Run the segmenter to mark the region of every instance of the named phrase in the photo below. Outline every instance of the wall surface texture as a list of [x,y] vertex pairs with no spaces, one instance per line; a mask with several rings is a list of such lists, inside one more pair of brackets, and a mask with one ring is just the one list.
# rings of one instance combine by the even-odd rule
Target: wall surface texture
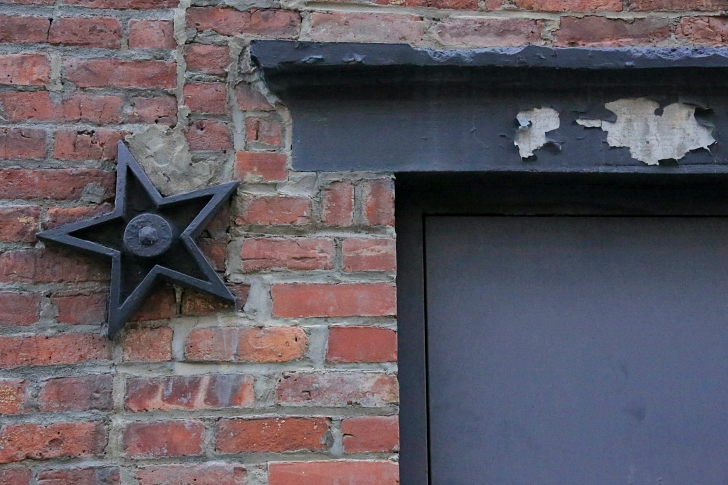
[[[392,173],[303,173],[289,170],[290,117],[284,105],[271,94],[249,61],[248,42],[258,38],[410,44],[438,48],[544,45],[562,47],[724,45],[728,39],[728,0],[376,0],[372,1],[236,0],[0,0],[0,483],[7,485],[392,485],[398,483],[398,450],[394,198]],[[233,179],[243,182],[228,208],[208,228],[200,244],[240,301],[232,308],[199,294],[166,285],[153,295],[115,343],[101,337],[109,265],[38,243],[35,232],[109,210],[113,203],[116,142],[125,138],[165,196]]]

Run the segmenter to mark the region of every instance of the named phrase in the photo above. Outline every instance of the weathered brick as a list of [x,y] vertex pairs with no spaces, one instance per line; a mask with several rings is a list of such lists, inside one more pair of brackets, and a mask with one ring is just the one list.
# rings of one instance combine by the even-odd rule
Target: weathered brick
[[469,47],[504,47],[519,46],[527,44],[533,44],[540,45],[544,43],[540,36],[543,29],[543,21],[526,19],[510,18],[479,19],[471,18],[449,18],[438,23],[434,28],[437,39],[443,44],[448,46]]
[[55,18],[50,27],[49,42],[53,44],[115,49],[119,48],[121,44],[121,25],[118,19],[107,17],[95,17],[91,18],[75,17],[73,18]]
[[367,416],[346,419],[342,421],[341,427],[343,438],[344,451],[348,453],[375,452],[395,452],[399,451],[399,424],[397,416]]
[[243,269],[249,271],[265,269],[289,269],[298,270],[333,269],[334,246],[333,240],[321,238],[248,238],[244,240],[241,253]]
[[310,462],[274,462],[269,464],[269,485],[399,485],[399,472],[397,463],[386,461],[314,461]]
[[40,410],[46,412],[58,412],[100,410],[109,410],[113,409],[112,394],[112,376],[108,374],[90,375],[91,376],[58,378],[46,381],[42,386],[38,396]]
[[197,241],[197,245],[216,271],[225,271],[225,267],[227,256],[228,239],[199,238]]
[[46,220],[43,225],[44,229],[48,229],[60,226],[72,222],[111,212],[114,207],[110,204],[101,204],[96,206],[66,207],[50,207],[46,213]]
[[31,469],[14,467],[0,470],[0,482],[4,485],[29,485],[32,477]]
[[648,12],[657,11],[719,11],[728,10],[728,0],[629,0],[629,9],[632,11],[644,11]]
[[345,271],[394,271],[396,268],[396,243],[394,239],[370,239],[348,238],[342,242],[343,263]]
[[118,468],[114,467],[102,467],[100,468],[80,468],[56,470],[47,470],[39,472],[38,481],[38,485],[120,485],[120,473]]
[[245,111],[271,111],[275,109],[267,100],[263,94],[254,89],[251,85],[244,83],[240,83],[236,88],[236,97],[238,106]]
[[364,186],[365,206],[365,216],[368,223],[373,226],[394,226],[394,184],[392,179],[382,179],[369,182]]
[[[22,413],[26,411],[27,385],[27,381],[20,379],[0,379],[0,415],[9,415]],[[2,476],[0,472],[0,477]]]
[[232,137],[226,123],[207,120],[198,120],[191,124],[185,135],[191,150],[202,150],[221,151],[225,152],[233,147]]
[[135,422],[127,425],[123,434],[123,443],[125,452],[132,457],[156,457],[179,456],[192,456],[202,454],[202,436],[204,432],[204,425],[201,421],[189,420],[180,420],[178,421],[144,422]]
[[38,226],[40,212],[40,208],[36,206],[12,206],[8,207],[0,207],[0,242],[31,242],[35,241],[35,236]]
[[329,434],[330,421],[325,418],[307,418],[288,417],[284,418],[238,419],[223,419],[218,422],[217,429],[217,451],[224,453],[241,453],[270,452],[275,453],[291,451],[319,451],[327,449],[327,441]]
[[227,90],[225,85],[220,83],[193,83],[184,85],[184,99],[185,103],[190,110],[197,113],[224,114],[227,112]]
[[176,47],[176,42],[174,38],[174,28],[173,21],[167,20],[143,20],[133,19],[129,21],[129,49],[172,49]]
[[0,43],[42,43],[48,41],[48,31],[50,27],[50,19],[48,18],[19,15],[8,15],[0,14]]
[[86,88],[92,87],[105,88],[110,87],[133,88],[151,88],[170,89],[176,86],[176,64],[171,61],[146,60],[130,61],[117,59],[97,58],[93,59],[69,58],[63,61],[64,78],[78,86]]
[[162,320],[174,317],[177,313],[177,307],[176,294],[174,288],[169,285],[160,285],[146,298],[139,309],[131,316],[129,320],[134,322]]
[[309,36],[311,40],[323,42],[369,42],[392,43],[410,43],[422,41],[425,31],[425,23],[420,17],[413,15],[403,15],[379,13],[367,13],[335,12],[331,13],[313,12],[310,18]]
[[182,306],[181,311],[183,315],[200,316],[218,313],[222,311],[233,309],[234,305],[229,302],[213,296],[207,295],[195,291],[187,290],[182,294]]
[[122,134],[115,131],[104,129],[90,131],[80,131],[72,130],[55,132],[55,138],[54,157],[61,160],[75,161],[96,160],[112,160],[116,159],[117,153],[117,144],[122,138]]
[[676,33],[678,38],[686,40],[692,43],[706,45],[721,46],[725,44],[728,39],[728,18],[724,17],[688,17],[681,20]]
[[231,63],[229,47],[223,46],[200,44],[193,44],[186,47],[185,56],[186,66],[188,71],[195,71],[213,75],[224,76],[227,72],[228,67]]
[[253,405],[255,398],[253,386],[254,380],[251,376],[236,374],[222,375],[180,376],[147,378],[143,377],[131,378],[127,380],[126,393],[126,409],[134,412],[156,410],[168,411],[173,410],[187,410],[217,408],[244,407]]
[[76,325],[85,325],[100,324],[106,320],[106,308],[107,292],[101,292],[81,293],[69,292],[61,292],[53,294],[51,298],[51,303],[56,306],[58,311],[57,322],[66,323]]
[[397,335],[395,331],[386,328],[366,327],[331,327],[329,330],[328,347],[326,359],[332,362],[397,362]]
[[40,313],[41,293],[4,291],[0,293],[0,327],[21,325],[20,326],[35,324],[39,319]]
[[178,7],[179,0],[65,0],[66,5],[77,5],[89,8],[115,9],[119,10],[126,9],[142,10],[153,9],[166,9]]
[[272,122],[264,119],[253,117],[245,118],[246,140],[249,144],[252,142],[269,146],[276,147],[281,145],[281,125],[276,122]]
[[245,485],[246,470],[241,466],[222,464],[192,464],[180,465],[161,465],[142,468],[136,472],[136,478],[140,485],[179,485],[183,484],[204,485]]
[[287,372],[279,381],[277,387],[277,400],[280,405],[301,406],[319,406],[342,407],[357,405],[364,407],[378,407],[396,404],[399,398],[399,391],[396,377],[388,374],[352,372],[328,372],[324,373],[310,372]]
[[173,126],[177,123],[177,102],[175,97],[166,95],[148,98],[146,97],[133,97],[131,101],[131,108],[127,121],[131,123],[142,123],[157,124]]
[[41,159],[45,158],[46,152],[46,132],[42,130],[29,128],[11,128],[2,127],[0,130],[0,159],[20,159],[24,160]]
[[127,331],[122,340],[123,356],[123,361],[159,362],[170,361],[172,358],[172,344],[173,332],[171,328],[167,327],[159,328],[141,328],[131,329]]
[[19,54],[8,54],[0,55],[0,85],[4,84],[15,85],[43,85],[49,82],[50,74],[50,62],[47,54],[33,53],[23,53]]
[[243,151],[236,154],[235,176],[240,180],[251,181],[284,181],[288,178],[287,161],[287,157],[284,153],[261,152],[249,152]]
[[0,169],[0,198],[9,199],[42,199],[75,200],[81,198],[87,186],[103,188],[105,196],[111,196],[114,192],[115,176],[113,172],[91,169],[60,169],[38,170],[14,169]]
[[264,362],[284,362],[294,360],[303,357],[307,344],[307,338],[305,332],[297,327],[289,327],[277,326],[275,327],[243,328],[237,327],[213,327],[192,330],[187,339],[185,353],[188,360],[195,361],[241,361]]
[[241,11],[230,8],[202,7],[190,7],[187,12],[187,25],[194,28],[199,32],[211,30],[223,35],[233,36],[242,34],[272,37],[279,39],[284,38],[293,38],[298,35],[301,24],[301,17],[299,13],[290,10],[268,9]]
[[21,424],[7,425],[0,427],[0,441],[3,445],[0,449],[0,463],[8,463],[21,461],[27,459],[40,460],[60,458],[89,457],[102,453],[107,443],[106,431],[101,423],[95,422],[78,422],[74,423],[62,423],[46,425],[34,424]]
[[334,182],[329,187],[322,191],[322,222],[327,225],[342,226],[350,226],[353,220],[352,215],[354,195],[353,185],[347,180],[342,182]]
[[96,334],[71,334],[67,333],[52,336],[42,335],[0,337],[0,368],[10,369],[25,366],[42,366],[79,363],[110,360],[111,356],[109,341]]
[[670,19],[654,17],[627,20],[623,19],[611,19],[604,17],[588,16],[583,18],[571,17],[562,17],[559,31],[555,31],[553,44],[557,47],[587,46],[598,47],[609,47],[643,45],[654,45],[669,38],[671,34]]
[[444,9],[471,10],[478,10],[478,4],[476,0],[376,0],[376,3],[380,5],[391,5],[413,7],[422,7]]
[[623,7],[621,0],[515,0],[516,8],[539,11],[560,12],[592,12],[615,11],[622,11]]
[[43,121],[70,122],[111,123],[118,123],[122,121],[123,99],[117,96],[106,96],[79,94],[69,95],[55,103],[48,92],[39,91],[37,92],[12,92],[0,93],[0,115],[11,121],[28,121],[32,120]]
[[388,283],[336,284],[293,284],[275,284],[271,291],[273,299],[273,315],[284,318],[321,317],[372,316],[387,316],[396,314],[396,291],[394,285]]
[[310,199],[302,197],[265,196],[247,200],[241,217],[236,220],[236,223],[240,225],[250,224],[267,225],[301,225],[309,222],[310,212]]
[[108,279],[108,269],[101,263],[83,255],[65,250],[53,248],[54,249],[37,249],[10,251],[0,254],[0,282],[34,283],[103,281]]

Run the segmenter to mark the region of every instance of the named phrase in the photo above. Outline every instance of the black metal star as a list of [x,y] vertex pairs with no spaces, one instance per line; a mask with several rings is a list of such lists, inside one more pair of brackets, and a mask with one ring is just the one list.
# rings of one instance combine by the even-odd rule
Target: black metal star
[[39,239],[77,248],[93,255],[111,259],[112,263],[108,313],[108,337],[112,340],[160,279],[204,292],[232,302],[236,299],[211,266],[194,241],[237,186],[237,181],[184,194],[162,197],[124,143],[119,142],[118,155],[115,210],[109,213],[38,233]]

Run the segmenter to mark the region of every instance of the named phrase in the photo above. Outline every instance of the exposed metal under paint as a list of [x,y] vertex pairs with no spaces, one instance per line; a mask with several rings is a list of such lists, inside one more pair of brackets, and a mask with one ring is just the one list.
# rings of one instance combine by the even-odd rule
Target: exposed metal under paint
[[516,116],[520,126],[517,131],[514,143],[519,148],[519,153],[522,159],[528,158],[534,156],[534,150],[542,148],[548,141],[546,134],[560,127],[559,113],[555,110],[551,108],[536,108],[531,110],[521,112]]
[[596,119],[578,119],[576,123],[587,128],[599,128],[608,132],[607,143],[613,147],[629,147],[631,157],[650,165],[659,165],[660,161],[671,160],[680,161],[690,150],[707,149],[716,142],[712,135],[712,129],[698,123],[695,117],[696,107],[682,103],[670,104],[661,109],[658,102],[645,98],[622,99],[605,104],[607,109],[618,116],[615,122]]

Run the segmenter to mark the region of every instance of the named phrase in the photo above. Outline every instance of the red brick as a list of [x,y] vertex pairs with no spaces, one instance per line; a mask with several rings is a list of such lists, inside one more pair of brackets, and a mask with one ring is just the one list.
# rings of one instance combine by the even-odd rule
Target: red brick
[[242,309],[245,305],[249,295],[251,286],[247,284],[236,284],[229,287],[236,299],[236,309]]
[[32,424],[21,424],[7,425],[0,428],[0,443],[4,443],[0,450],[0,463],[8,463],[20,461],[27,459],[40,460],[60,458],[89,457],[102,453],[107,442],[106,431],[100,422],[78,422],[76,423],[62,423],[46,425]]
[[198,120],[191,125],[186,133],[186,138],[191,150],[198,150],[225,151],[233,147],[232,139],[228,127],[226,123],[207,120]]
[[187,25],[194,28],[199,32],[211,30],[223,35],[231,36],[243,34],[264,36],[278,38],[293,38],[297,36],[301,25],[301,15],[297,12],[287,10],[269,9],[242,11],[230,8],[202,7],[192,7],[187,10]]
[[719,11],[728,10],[728,0],[629,0],[629,9],[632,11],[645,11],[649,12],[654,11]]
[[342,226],[350,226],[352,223],[352,216],[354,192],[353,185],[348,181],[332,183],[328,188],[322,191],[322,222],[327,225]]
[[330,421],[325,418],[305,418],[287,417],[285,418],[239,419],[223,419],[218,422],[217,431],[217,451],[224,453],[244,453],[267,452],[277,453],[291,451],[321,451],[327,449],[327,438],[330,439],[329,431]]
[[369,407],[378,407],[397,404],[399,399],[399,394],[396,376],[376,373],[336,372],[317,373],[311,372],[291,372],[284,374],[277,386],[277,402],[282,405],[296,405],[346,407],[356,406]]
[[141,20],[133,19],[129,21],[129,49],[172,49],[176,47],[176,42],[174,38],[174,28],[173,21],[167,20]]
[[669,38],[671,34],[670,20],[666,18],[650,18],[623,20],[625,19],[610,19],[603,17],[590,16],[582,18],[570,17],[562,17],[559,31],[555,31],[554,46],[561,47],[583,46],[600,47],[609,47],[643,45],[654,45]]
[[120,476],[119,469],[115,467],[107,468],[81,468],[43,471],[39,473],[38,485],[120,485]]
[[176,87],[176,64],[171,61],[143,60],[137,61],[128,61],[117,59],[98,58],[94,59],[68,58],[63,61],[64,78],[82,88],[94,87],[105,88],[111,87],[130,88],[151,88],[170,89]]
[[227,257],[227,251],[228,239],[199,238],[197,241],[198,246],[204,255],[205,255],[216,271],[225,271],[225,265]]
[[204,431],[204,424],[199,421],[187,420],[185,421],[138,422],[128,424],[124,431],[123,438],[124,449],[129,456],[136,457],[194,456],[202,453],[202,438]]
[[364,187],[365,205],[365,216],[368,223],[373,226],[394,226],[394,182],[390,179],[381,179],[369,182]]
[[140,328],[128,330],[122,340],[123,356],[123,361],[159,362],[170,361],[172,358],[172,344],[173,332],[171,328],[167,327],[159,328]]
[[376,316],[387,316],[396,314],[396,290],[394,285],[388,283],[354,284],[293,284],[275,284],[271,291],[273,302],[273,315],[284,318],[319,317]]
[[539,45],[544,43],[540,36],[543,29],[543,21],[526,19],[510,18],[477,19],[471,18],[449,18],[437,24],[434,29],[438,40],[443,44],[448,46],[471,47],[510,47],[531,44]]
[[175,97],[166,95],[150,98],[142,97],[132,97],[131,104],[132,109],[127,121],[131,123],[140,123],[159,124],[173,126],[177,123],[177,102]]
[[46,214],[46,221],[43,225],[44,229],[48,229],[60,226],[72,222],[111,212],[114,207],[110,204],[99,204],[101,205],[88,207],[84,206],[80,207],[53,207],[49,208]]
[[373,452],[395,452],[399,451],[399,425],[397,416],[369,416],[346,419],[342,421],[341,427],[343,438],[344,451],[348,453]]
[[301,225],[309,222],[310,212],[310,200],[302,197],[265,196],[246,201],[245,209],[240,218],[235,221],[240,225],[248,224],[269,225]]
[[152,292],[145,300],[140,308],[128,320],[137,322],[144,321],[151,321],[168,319],[177,315],[177,307],[176,294],[174,288],[168,285],[162,285]]
[[8,54],[0,55],[0,85],[4,84],[15,85],[43,85],[49,82],[50,72],[50,63],[47,55],[38,53],[23,53],[19,54]]
[[179,0],[65,0],[65,5],[77,5],[89,8],[117,9],[121,10],[126,9],[142,10],[151,9],[166,9],[178,7]]
[[103,361],[111,359],[111,354],[109,342],[98,334],[71,334],[67,333],[53,336],[40,335],[24,336],[0,337],[0,368],[8,369],[25,366],[41,366],[82,363],[93,361]]
[[342,243],[344,271],[394,271],[396,268],[396,243],[394,239],[369,239],[347,238]]
[[245,119],[246,139],[247,143],[255,142],[270,146],[281,146],[281,126],[279,123],[268,121],[260,118],[250,117]]
[[254,89],[250,84],[240,83],[236,88],[236,95],[238,106],[245,111],[271,111],[275,109],[267,100],[264,95]]
[[102,17],[84,18],[77,17],[73,18],[56,18],[50,26],[49,42],[53,44],[61,44],[65,45],[115,49],[119,48],[121,44],[121,25],[118,19],[114,18]]
[[34,242],[40,214],[40,208],[36,206],[12,206],[10,207],[0,207],[0,242]]
[[366,327],[331,327],[329,330],[328,347],[326,359],[331,362],[397,362],[397,335],[395,331],[386,328]]
[[66,323],[76,325],[90,325],[103,323],[106,319],[106,306],[107,294],[104,292],[82,293],[65,292],[54,294],[51,299],[52,304],[58,309],[57,322]]
[[43,384],[38,397],[40,410],[46,412],[58,412],[100,410],[109,410],[113,409],[112,394],[112,384],[113,380],[111,374],[101,374],[79,377],[73,377],[50,379]]
[[[19,414],[25,412],[26,408],[26,399],[27,381],[19,379],[0,379],[0,415],[6,415]],[[2,476],[0,472],[0,477]]]
[[4,291],[0,293],[0,326],[30,325],[38,322],[40,315],[40,309],[41,293],[20,293]]
[[305,238],[249,238],[244,240],[241,253],[243,269],[249,271],[265,269],[283,269],[302,270],[333,269],[334,245],[332,240],[320,238],[315,239]]
[[327,13],[313,12],[310,18],[309,36],[313,41],[328,42],[367,42],[390,43],[410,43],[422,41],[425,31],[425,23],[420,17],[413,15],[403,15],[379,13],[361,13],[341,12]]
[[76,161],[95,160],[115,160],[117,155],[117,144],[122,138],[122,134],[115,131],[103,129],[91,131],[61,131],[55,133],[55,139],[54,158],[62,160]]
[[196,329],[190,333],[187,340],[185,353],[188,360],[193,361],[241,361],[264,362],[270,363],[291,361],[303,357],[307,344],[307,338],[305,332],[297,327],[289,327],[278,326],[274,327],[243,328],[235,327],[216,327]]
[[622,11],[623,8],[621,0],[515,0],[515,4],[516,8],[539,11],[562,12],[568,11],[579,12]]
[[198,316],[209,315],[234,308],[231,303],[216,297],[207,295],[186,289],[182,297],[182,314],[187,315]]
[[30,470],[26,468],[9,468],[7,469],[0,470],[0,482],[4,485],[29,485],[32,477],[32,474]]
[[48,92],[7,92],[0,94],[0,114],[10,121],[24,121],[28,120],[70,122],[111,123],[118,123],[122,121],[123,99],[117,96],[103,96],[79,94],[70,95],[57,102],[52,101]]
[[92,169],[60,169],[38,170],[14,169],[0,169],[0,198],[9,199],[34,199],[39,198],[65,200],[77,200],[82,196],[85,188],[90,184],[102,187],[108,197],[114,194],[115,174],[112,172],[108,172]]
[[231,63],[229,47],[213,45],[194,44],[187,46],[185,54],[186,67],[188,71],[195,71],[213,75],[224,76],[227,72],[228,67]]
[[287,161],[287,157],[284,153],[261,152],[243,152],[236,153],[235,175],[239,180],[252,181],[284,181],[288,178]]
[[193,83],[184,85],[184,101],[190,111],[199,113],[224,114],[227,112],[227,90],[225,85],[220,83]]
[[33,283],[103,281],[108,280],[108,269],[100,262],[83,255],[65,250],[53,248],[54,249],[37,249],[10,251],[0,254],[0,282]]
[[0,0],[0,4],[28,5],[53,5],[55,2],[55,0]]
[[48,41],[48,31],[50,27],[50,18],[14,15],[6,15],[0,14],[0,43],[42,43]]
[[677,30],[677,37],[688,41],[692,43],[705,45],[722,46],[728,39],[728,18],[722,17],[691,17],[687,18],[683,18],[680,23]]
[[179,485],[183,484],[204,485],[245,485],[246,472],[244,468],[240,466],[223,464],[191,464],[187,465],[162,465],[143,468],[136,472],[136,478],[140,485]]
[[215,408],[243,407],[253,405],[255,400],[253,385],[254,379],[250,376],[236,374],[222,375],[180,376],[147,378],[143,377],[131,378],[127,380],[126,393],[126,409],[135,412],[157,410],[167,411],[174,410],[189,410]]
[[38,160],[46,157],[46,132],[42,130],[27,128],[18,128],[2,127],[0,130],[0,159],[21,159],[25,160],[34,159]]
[[399,473],[397,463],[386,461],[323,461],[319,462],[274,462],[269,464],[269,485],[399,485]]

